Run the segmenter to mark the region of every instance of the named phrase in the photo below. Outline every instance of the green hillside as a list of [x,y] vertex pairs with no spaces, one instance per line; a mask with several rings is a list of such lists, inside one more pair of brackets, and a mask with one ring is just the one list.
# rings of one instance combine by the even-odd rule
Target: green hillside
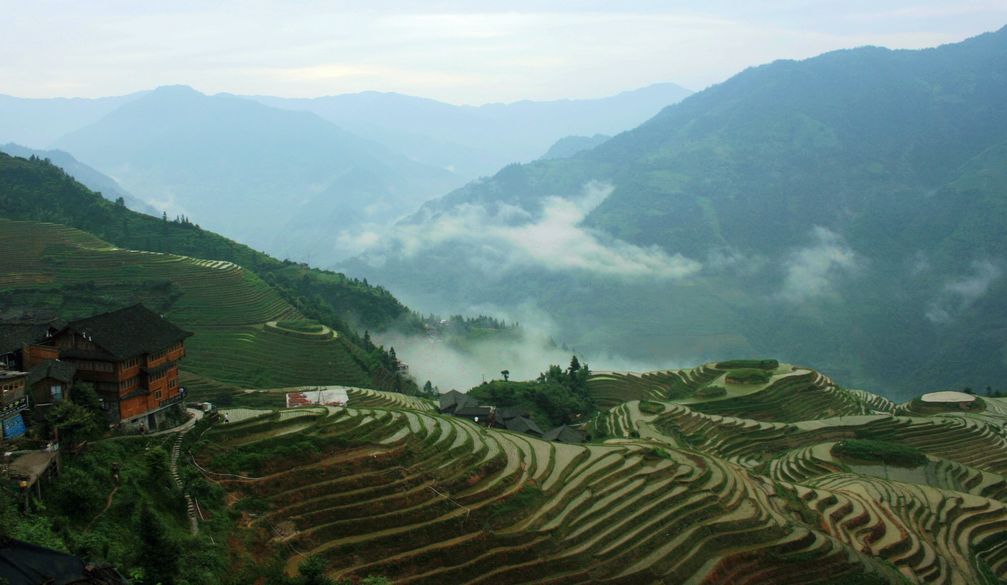
[[347,323],[365,328],[382,329],[395,324],[406,328],[417,326],[410,312],[387,291],[341,274],[309,268],[305,265],[281,261],[186,222],[166,221],[130,211],[91,192],[54,166],[42,160],[27,160],[0,153],[0,218],[57,223],[81,229],[117,246],[125,248],[231,262],[253,272],[275,288],[284,299],[305,315],[333,326],[345,333],[350,333]]
[[[802,61],[780,61],[752,68],[669,107],[644,124],[570,158],[514,165],[432,202],[407,221],[409,254],[394,245],[346,266],[351,273],[379,279],[423,311],[458,302],[517,306],[531,298],[559,324],[558,336],[587,355],[613,353],[651,362],[717,360],[740,354],[773,354],[795,363],[814,363],[831,375],[902,397],[928,386],[983,387],[1007,376],[1007,313],[1001,300],[1005,294],[1007,151],[1007,28],[957,43],[926,50],[890,50],[874,47],[837,51]],[[678,280],[648,273],[623,276],[588,266],[562,271],[564,249],[536,251],[542,262],[523,260],[522,250],[480,239],[480,232],[520,235],[519,228],[553,218],[544,214],[557,196],[579,201],[591,183],[610,186],[612,192],[577,226],[615,254],[636,246],[632,260],[658,250],[670,257],[679,254],[695,262],[697,271]],[[486,224],[453,239],[433,238],[416,253],[422,234],[473,216]]]
[[256,274],[229,262],[204,260],[169,254],[117,248],[85,232],[61,225],[0,219],[0,250],[7,251],[0,259],[0,299],[8,317],[17,317],[19,313],[50,309],[65,319],[76,318],[142,301],[180,326],[196,333],[187,343],[187,356],[182,369],[201,378],[239,387],[262,388],[308,384],[337,384],[368,387],[375,384],[376,369],[367,356],[342,334],[326,329],[326,335],[293,332],[269,325],[279,320],[303,318],[301,314]]

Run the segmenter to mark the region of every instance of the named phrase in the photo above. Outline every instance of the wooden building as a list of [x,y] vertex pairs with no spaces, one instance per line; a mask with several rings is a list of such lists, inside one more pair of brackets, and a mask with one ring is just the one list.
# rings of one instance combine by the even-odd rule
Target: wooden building
[[[178,363],[185,354],[184,340],[192,334],[179,328],[141,304],[71,322],[50,336],[45,343],[46,349],[56,349],[60,360],[74,366],[77,380],[91,382],[102,399],[110,422],[150,429],[160,426],[169,408],[179,408],[183,397],[178,381]],[[31,363],[43,348],[34,346],[27,351],[26,362]]]
[[22,321],[0,323],[0,369],[29,371],[30,365],[25,364],[24,359],[27,348],[32,345],[46,340],[54,333],[65,325],[64,323],[54,320],[40,322]]
[[75,367],[70,363],[49,359],[36,364],[29,370],[27,381],[28,391],[35,420],[42,420],[48,408],[56,405],[62,401],[69,400],[76,372]]

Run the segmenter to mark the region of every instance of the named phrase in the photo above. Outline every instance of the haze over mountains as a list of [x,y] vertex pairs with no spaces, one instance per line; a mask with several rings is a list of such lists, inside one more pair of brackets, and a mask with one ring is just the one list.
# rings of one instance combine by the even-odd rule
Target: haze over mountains
[[570,158],[514,165],[434,201],[399,226],[398,237],[346,266],[352,272],[383,283],[420,311],[472,305],[512,308],[532,303],[556,321],[558,337],[589,355],[615,352],[661,364],[742,354],[770,354],[799,363],[815,363],[832,375],[900,396],[921,385],[993,385],[1007,374],[1007,286],[1003,277],[1007,240],[1004,230],[1007,175],[1007,28],[959,43],[915,52],[871,47],[834,52],[803,61],[780,61],[751,69],[666,109],[644,124]]
[[568,134],[614,132],[631,128],[689,93],[675,84],[660,84],[604,99],[459,106],[403,95],[371,92],[306,100],[202,94],[186,86],[171,86],[127,96],[89,100],[32,100],[4,97],[0,101],[0,139],[32,147],[53,146],[108,175],[133,194],[172,217],[180,215],[277,255],[325,265],[357,253],[392,221],[416,210],[422,203],[516,160],[532,160]]
[[606,98],[539,102],[527,100],[508,104],[496,103],[479,106],[455,106],[433,100],[391,93],[366,92],[308,99],[254,98],[268,105],[286,109],[310,111],[358,135],[370,137],[417,161],[448,169],[466,181],[494,173],[508,163],[533,161],[562,137],[580,134],[614,134],[637,126],[668,106],[686,98],[692,92],[673,83],[659,83]]

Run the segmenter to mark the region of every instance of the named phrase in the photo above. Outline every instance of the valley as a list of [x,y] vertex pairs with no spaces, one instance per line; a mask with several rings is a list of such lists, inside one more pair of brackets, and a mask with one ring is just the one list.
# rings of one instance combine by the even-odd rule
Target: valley
[[537,3],[292,3],[250,2],[10,6],[0,74],[0,585],[999,585],[1007,582],[1007,34],[1005,7],[929,0],[909,4]]

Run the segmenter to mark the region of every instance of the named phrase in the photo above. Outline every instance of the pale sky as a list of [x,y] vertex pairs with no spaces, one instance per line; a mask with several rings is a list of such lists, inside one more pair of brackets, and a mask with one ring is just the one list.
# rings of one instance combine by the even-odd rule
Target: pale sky
[[829,50],[873,44],[894,48],[920,48],[956,41],[1007,25],[1007,0],[863,0],[695,1],[599,0],[529,1],[370,0],[365,2],[252,0],[211,2],[186,0],[167,2],[108,1],[0,0],[0,94],[28,97],[92,97],[123,94],[169,84],[188,84],[203,92],[308,97],[371,90],[399,92],[459,103],[599,97],[663,81],[672,81],[696,91],[752,66],[783,58],[806,58]]

